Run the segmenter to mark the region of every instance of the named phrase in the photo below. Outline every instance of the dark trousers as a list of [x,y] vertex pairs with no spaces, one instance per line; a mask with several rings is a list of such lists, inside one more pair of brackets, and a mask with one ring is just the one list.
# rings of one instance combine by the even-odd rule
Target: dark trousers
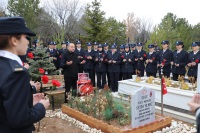
[[110,72],[109,75],[110,73],[111,87],[112,92],[117,92],[118,90],[118,86],[119,76],[119,72]]
[[124,72],[122,73],[123,77],[123,80],[130,79],[132,78],[132,73],[130,72]]
[[76,96],[77,84],[78,77],[66,77],[65,80],[65,102],[67,97],[66,94],[66,93],[70,92],[70,88],[72,87],[72,95],[75,96]]
[[106,83],[106,72],[96,72],[97,76],[97,87],[100,89],[104,88],[104,87]]
[[[83,65],[79,65],[79,73],[83,73]],[[77,74],[77,76],[78,76],[78,75]]]
[[181,75],[179,76],[183,76],[185,75],[175,74],[173,72],[172,76],[173,75],[172,79],[175,81],[178,81],[178,76]]
[[89,73],[89,78],[90,78],[94,88],[95,86],[95,76],[94,69],[88,69],[84,70],[85,73]]
[[[163,72],[163,76],[169,78],[170,78],[170,72]],[[159,76],[161,79],[161,74],[159,70]]]
[[109,72],[106,72],[107,78],[107,80],[109,88],[111,88],[111,83],[110,76]]
[[122,80],[123,79],[124,81],[122,72],[120,72],[119,76],[119,80]]
[[156,78],[156,73],[146,72],[147,77],[148,77],[152,76]]

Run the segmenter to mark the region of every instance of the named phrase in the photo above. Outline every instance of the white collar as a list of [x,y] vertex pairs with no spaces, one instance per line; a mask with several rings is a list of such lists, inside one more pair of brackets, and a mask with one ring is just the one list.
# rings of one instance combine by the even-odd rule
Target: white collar
[[199,50],[196,52],[192,52],[195,54],[199,52]]
[[21,65],[22,65],[22,62],[20,58],[16,55],[8,51],[4,50],[0,50],[0,56],[11,59],[11,60],[15,60],[16,61]]

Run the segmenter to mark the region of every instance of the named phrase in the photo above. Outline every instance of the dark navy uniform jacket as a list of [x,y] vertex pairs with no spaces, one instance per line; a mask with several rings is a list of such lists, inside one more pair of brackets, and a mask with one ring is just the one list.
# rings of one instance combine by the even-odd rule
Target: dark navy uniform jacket
[[[178,54],[176,49],[173,53],[172,61],[174,64],[173,66],[172,64],[172,73],[177,74],[185,75],[186,71],[185,66],[187,65],[188,61],[188,53],[186,51],[182,50],[181,49],[180,54],[179,52]],[[175,66],[175,62],[177,64],[179,64],[179,67]]]
[[157,64],[158,56],[156,52],[151,53],[153,54],[147,53],[147,60],[152,60],[152,62],[148,62],[146,65],[146,72],[155,73],[157,73]]
[[171,50],[167,49],[163,54],[163,50],[160,50],[158,60],[158,64],[164,63],[163,72],[171,72],[171,63],[173,56],[173,52]]
[[[58,51],[54,49],[52,51],[48,48],[46,51],[46,52],[49,56],[50,57],[56,57],[54,58],[58,59]],[[53,60],[53,62],[56,68],[58,68],[58,64],[59,66],[58,61],[59,60]]]
[[197,77],[198,63],[200,62],[200,51],[198,51],[195,55],[194,52],[193,51],[189,53],[188,56],[188,63],[196,62],[195,63],[197,64],[194,66],[189,67],[188,73],[188,77],[189,76]]
[[37,103],[34,107],[33,104],[33,98],[32,89],[30,84],[30,80],[28,71],[17,62],[17,61],[2,57],[0,57],[0,74],[1,72],[0,81],[0,133],[32,133],[32,132],[34,128],[33,123],[35,123],[39,121],[44,117],[45,117],[45,110],[44,106],[40,103]]
[[[68,51],[62,56],[61,63],[61,68],[63,68],[64,74],[64,78],[66,79],[68,77],[78,77],[79,67],[78,69],[79,62],[77,54],[74,52],[72,53]],[[70,65],[67,65],[66,62],[67,60],[68,62],[70,61],[74,62]]]
[[[90,69],[94,69],[94,57],[95,55],[94,50],[91,50],[89,53],[88,50],[86,50],[84,55],[86,56],[84,57],[86,61],[84,65],[83,64],[83,69],[86,70]],[[87,59],[88,56],[91,56],[93,58],[91,59]]]
[[[121,55],[121,72],[128,72],[132,73],[133,71],[133,65],[135,61],[134,60],[134,56],[131,52],[125,53],[127,52],[123,52]],[[123,63],[123,59],[126,59],[125,63],[124,61]],[[131,62],[127,61],[130,59],[131,59]]]
[[[135,61],[135,67],[137,70],[141,70],[140,71],[145,69],[145,65],[144,64],[146,60],[146,51],[142,50],[138,53],[138,50],[134,50],[133,52],[135,60],[137,58],[139,59],[137,60],[139,61]],[[143,57],[143,60],[140,60],[139,57],[140,58]]]
[[121,60],[120,53],[119,52],[115,52],[112,56],[112,53],[109,52],[107,55],[108,61],[111,60],[116,61],[116,63],[108,63],[108,72],[120,72],[120,66]]
[[67,52],[67,49],[65,49],[61,48],[58,53],[59,53],[58,58],[59,63],[59,67],[61,67],[61,60],[64,53]]
[[[107,56],[105,52],[104,51],[100,52],[98,50],[98,53],[96,53],[94,58],[95,61],[95,68],[96,72],[106,72],[107,66],[106,68],[107,60]],[[103,61],[99,60],[102,58],[103,58]],[[98,59],[98,61],[95,60],[96,59]]]
[[[85,58],[85,53],[84,49],[81,48],[80,51],[77,49],[75,49],[75,54],[76,52],[77,56],[83,57],[82,58],[78,58],[78,61],[81,62],[85,59],[84,56]],[[78,64],[81,66],[83,66],[83,64]]]

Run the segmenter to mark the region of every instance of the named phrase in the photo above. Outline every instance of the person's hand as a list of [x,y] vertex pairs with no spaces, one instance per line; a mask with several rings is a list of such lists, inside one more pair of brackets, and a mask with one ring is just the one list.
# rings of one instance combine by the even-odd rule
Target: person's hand
[[174,66],[174,62],[170,62],[172,66],[173,64]]
[[135,61],[138,61],[138,58],[135,58]]
[[123,62],[126,62],[126,59],[123,59]]
[[191,67],[192,63],[188,63],[187,66],[190,67]]
[[35,93],[37,94],[33,94],[33,106],[38,103],[41,99],[45,99],[44,94],[42,93]]
[[178,67],[180,67],[178,66],[180,65],[175,63],[175,66]]
[[127,60],[130,62],[133,60],[129,59]]
[[101,61],[103,61],[103,58],[100,58]]
[[53,60],[57,60],[56,56],[55,58],[54,56]]
[[30,67],[28,63],[24,63],[24,67],[27,69],[29,69],[29,67]]
[[111,63],[113,61],[110,60],[107,62]]
[[79,64],[85,64],[86,61],[84,60]]
[[95,61],[98,61],[98,58],[96,58]]
[[117,62],[113,60],[112,63],[116,63]]
[[143,60],[143,57],[141,57],[140,60]]
[[192,66],[195,66],[196,64],[196,62],[192,62]]
[[150,59],[149,62],[152,63],[154,61]]
[[74,62],[72,61],[66,61],[67,66],[68,65],[70,65]]
[[149,63],[149,60],[146,60],[146,63]]
[[43,106],[45,107],[46,110],[49,106],[51,104],[49,103],[49,99],[44,100],[46,99],[42,99],[38,102],[44,105]]
[[192,98],[192,99],[188,104],[189,107],[190,105],[190,111],[194,112],[199,106],[200,108],[200,94],[195,94]]

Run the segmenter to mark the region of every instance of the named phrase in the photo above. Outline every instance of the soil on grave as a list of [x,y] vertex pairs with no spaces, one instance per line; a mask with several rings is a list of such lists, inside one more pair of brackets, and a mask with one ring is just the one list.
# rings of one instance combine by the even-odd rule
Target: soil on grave
[[[40,123],[40,129],[41,130],[37,131],[38,127],[38,123],[35,124],[36,130],[34,133],[86,133],[81,130],[81,129],[76,127],[75,125],[65,120],[60,119],[56,117],[45,117]],[[63,103],[64,101],[64,96],[55,96],[55,109],[59,109]],[[131,128],[129,124],[129,126],[119,126],[118,122],[115,120],[110,122],[111,125],[116,126],[120,128],[122,128],[122,127],[126,130]],[[194,125],[190,123],[182,122],[190,126],[194,126]],[[174,119],[172,120],[180,121],[180,120],[172,118]],[[48,108],[51,109],[51,106]]]

